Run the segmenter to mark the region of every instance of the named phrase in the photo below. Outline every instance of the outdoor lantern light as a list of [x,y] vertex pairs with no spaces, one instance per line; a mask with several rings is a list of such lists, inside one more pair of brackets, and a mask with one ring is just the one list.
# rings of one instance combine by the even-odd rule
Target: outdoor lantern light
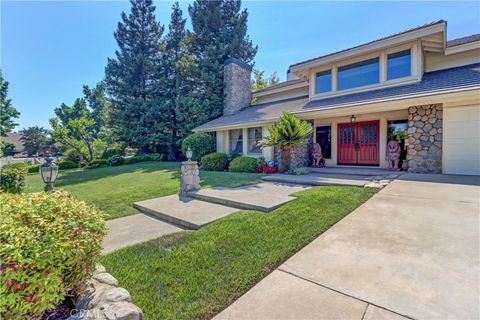
[[351,123],[354,124],[356,120],[356,117],[353,115],[351,115]]
[[186,152],[187,160],[190,161],[191,161],[191,156],[192,158],[193,153],[190,147],[191,146],[189,146]]
[[40,174],[44,183],[45,183],[44,191],[48,192],[50,191],[54,191],[53,183],[56,179],[58,172],[58,167],[57,165],[53,163],[53,158],[52,158],[47,154],[45,161],[40,167]]

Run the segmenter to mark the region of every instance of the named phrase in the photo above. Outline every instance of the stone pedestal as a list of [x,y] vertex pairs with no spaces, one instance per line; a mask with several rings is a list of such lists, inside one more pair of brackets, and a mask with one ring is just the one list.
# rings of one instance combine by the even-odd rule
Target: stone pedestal
[[198,163],[195,161],[182,161],[181,174],[180,189],[179,196],[187,196],[187,192],[191,191],[200,190],[200,183]]

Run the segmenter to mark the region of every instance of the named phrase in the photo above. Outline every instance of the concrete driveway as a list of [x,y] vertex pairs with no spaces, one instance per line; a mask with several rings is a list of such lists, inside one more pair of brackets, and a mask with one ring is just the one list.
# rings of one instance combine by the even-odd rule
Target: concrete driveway
[[368,201],[292,257],[219,315],[217,319],[404,319],[479,319],[480,283],[479,217],[480,213],[480,177],[406,174],[386,187]]

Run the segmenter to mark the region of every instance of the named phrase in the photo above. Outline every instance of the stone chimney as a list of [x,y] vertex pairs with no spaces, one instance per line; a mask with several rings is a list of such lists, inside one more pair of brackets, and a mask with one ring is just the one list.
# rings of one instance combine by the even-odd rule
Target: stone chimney
[[249,106],[251,99],[251,76],[252,66],[236,58],[228,58],[224,64],[224,85],[225,89],[224,115],[232,115]]

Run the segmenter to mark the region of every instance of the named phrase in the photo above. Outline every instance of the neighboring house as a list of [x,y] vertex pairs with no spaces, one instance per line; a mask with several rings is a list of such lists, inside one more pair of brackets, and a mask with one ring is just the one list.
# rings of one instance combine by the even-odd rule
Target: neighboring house
[[21,142],[22,135],[21,133],[11,132],[13,133],[8,133],[7,136],[1,138],[2,141],[8,143],[12,143],[14,146],[15,144],[15,152],[16,154],[24,152],[25,149],[22,140]]
[[[268,160],[274,160],[276,152],[271,148],[259,149],[257,142],[268,133],[267,127],[277,121],[284,110],[313,123],[314,131],[311,141],[321,143],[327,166],[351,165],[387,167],[386,154],[387,141],[406,132],[402,140],[406,160],[403,166],[411,172],[480,175],[480,34],[446,41],[446,21],[438,21],[355,47],[290,65],[287,81],[252,94],[259,103],[250,107],[250,66],[238,60],[228,59],[224,66],[226,99],[223,116],[195,128],[195,132],[217,132],[217,151],[229,153],[235,151],[248,156],[263,156]],[[292,160],[298,165],[308,165],[310,161],[311,142],[297,151]]]

